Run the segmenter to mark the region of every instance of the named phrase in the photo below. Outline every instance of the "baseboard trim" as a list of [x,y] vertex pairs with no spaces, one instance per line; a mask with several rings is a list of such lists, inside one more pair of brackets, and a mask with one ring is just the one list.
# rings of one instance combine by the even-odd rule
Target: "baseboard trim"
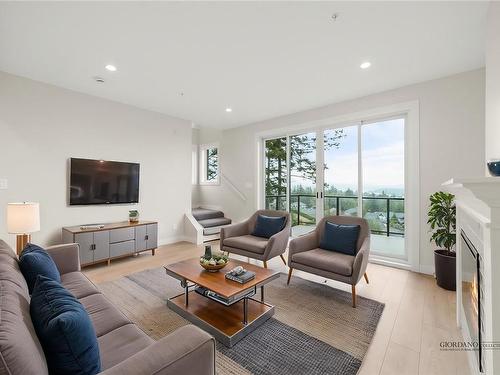
[[385,259],[376,257],[370,257],[369,260],[370,263],[378,264],[390,267],[402,269],[411,271],[411,265],[404,263],[399,262]]
[[429,275],[434,276],[435,270],[433,265],[420,265],[419,270],[420,273]]
[[175,236],[170,236],[165,238],[159,239],[159,244],[160,246],[165,245],[167,245],[179,242],[183,242],[187,241],[188,242],[192,242],[192,240],[187,237],[189,236],[181,235],[177,235]]
[[415,272],[433,276],[434,274],[434,265],[418,265],[418,269],[414,269],[409,263],[399,262],[374,256],[370,256],[369,260],[371,264],[372,263],[396,268],[403,269]]

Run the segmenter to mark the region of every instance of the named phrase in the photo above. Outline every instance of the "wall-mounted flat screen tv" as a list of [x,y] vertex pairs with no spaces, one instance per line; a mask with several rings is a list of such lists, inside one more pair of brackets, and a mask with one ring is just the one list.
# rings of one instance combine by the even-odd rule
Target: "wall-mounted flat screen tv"
[[139,195],[139,180],[140,164],[134,163],[111,161],[71,158],[70,161],[70,186],[69,199],[70,205],[118,204],[131,203],[138,203]]

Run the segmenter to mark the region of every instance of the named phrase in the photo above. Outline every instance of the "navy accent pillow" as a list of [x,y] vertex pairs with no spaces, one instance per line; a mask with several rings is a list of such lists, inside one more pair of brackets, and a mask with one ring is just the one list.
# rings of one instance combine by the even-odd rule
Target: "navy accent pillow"
[[355,256],[357,249],[357,245],[360,229],[360,225],[341,225],[329,222],[325,222],[325,226],[324,233],[320,241],[320,248],[350,255]]
[[286,216],[276,217],[271,217],[258,214],[256,221],[256,224],[252,235],[260,237],[269,238],[275,234],[281,231],[285,227],[286,223]]
[[27,283],[29,290],[31,295],[37,276],[42,275],[58,282],[61,281],[59,272],[56,265],[51,257],[47,252],[47,251],[39,246],[32,244],[27,244],[26,246],[20,255],[19,264],[21,271]]
[[30,304],[30,311],[32,322],[45,354],[50,374],[68,374],[91,375],[99,373],[101,368],[99,348],[94,328],[88,314],[82,304],[67,290],[60,283],[43,276],[38,276],[33,291]]

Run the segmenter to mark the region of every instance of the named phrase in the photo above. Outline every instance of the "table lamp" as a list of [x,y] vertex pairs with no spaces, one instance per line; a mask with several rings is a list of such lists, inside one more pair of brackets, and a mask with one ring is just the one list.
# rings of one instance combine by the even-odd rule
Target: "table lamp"
[[20,203],[8,203],[7,210],[7,225],[9,234],[17,234],[16,249],[18,256],[27,244],[31,241],[31,233],[36,232],[40,230],[40,226],[39,203],[29,202],[24,202]]

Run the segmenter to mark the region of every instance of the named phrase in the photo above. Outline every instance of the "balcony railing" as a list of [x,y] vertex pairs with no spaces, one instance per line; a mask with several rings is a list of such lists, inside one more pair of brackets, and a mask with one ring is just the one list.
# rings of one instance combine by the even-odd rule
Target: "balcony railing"
[[[375,234],[382,234],[388,236],[404,236],[404,198],[400,197],[362,197],[363,203],[363,216],[368,220],[371,232]],[[316,218],[316,195],[312,194],[291,194],[288,209],[292,216],[292,225],[314,225]],[[324,215],[337,215],[358,216],[358,197],[352,196],[324,195]],[[286,210],[286,195],[266,195],[266,208],[282,210]],[[397,212],[392,206],[398,204]]]

